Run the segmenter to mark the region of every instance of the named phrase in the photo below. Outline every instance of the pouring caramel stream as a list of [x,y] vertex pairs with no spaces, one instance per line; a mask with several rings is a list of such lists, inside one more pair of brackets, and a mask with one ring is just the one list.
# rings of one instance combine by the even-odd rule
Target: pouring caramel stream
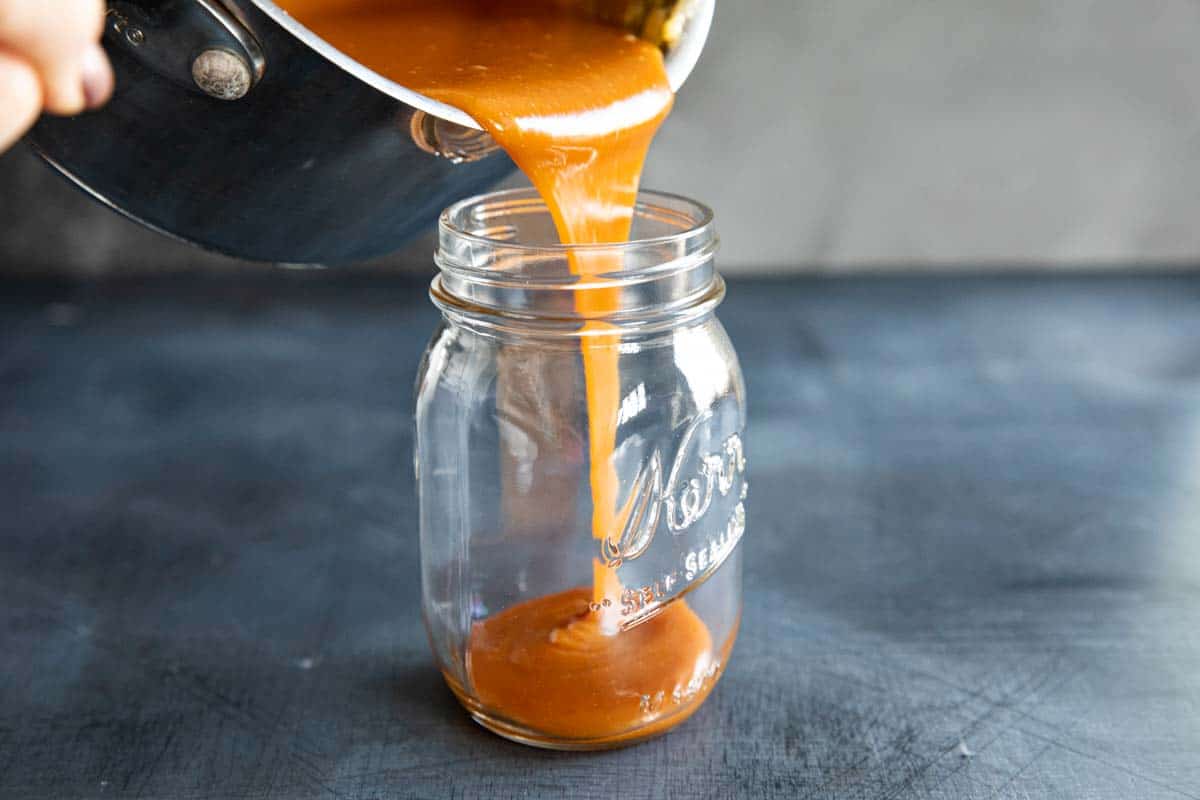
[[[674,100],[660,50],[623,30],[569,13],[561,0],[447,0],[441,3],[406,0],[277,0],[304,25],[354,59],[411,90],[467,112],[506,150],[548,204],[562,242],[576,244],[621,242],[628,240],[641,171],[651,142]],[[682,599],[670,603],[655,617],[625,631],[619,625],[621,585],[615,570],[594,558],[593,585],[523,602],[473,624],[467,673],[485,713],[500,727],[582,742],[613,744],[659,732],[683,720],[702,702],[725,655],[715,653],[707,626]],[[591,289],[575,294],[576,310],[587,320],[581,350],[587,396],[594,539],[603,540],[615,530],[620,485],[612,460],[620,402],[618,332],[599,318],[618,307],[619,289]],[[576,254],[570,268],[581,277],[620,270],[620,256]],[[451,677],[450,683],[468,706],[476,706]]]

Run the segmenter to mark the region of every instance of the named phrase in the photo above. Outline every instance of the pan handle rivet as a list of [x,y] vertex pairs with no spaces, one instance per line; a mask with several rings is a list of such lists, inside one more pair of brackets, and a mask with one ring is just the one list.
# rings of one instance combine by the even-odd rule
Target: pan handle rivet
[[253,73],[246,61],[237,55],[226,50],[213,48],[203,51],[192,63],[192,77],[198,87],[211,97],[223,100],[239,100],[248,93],[253,83]]

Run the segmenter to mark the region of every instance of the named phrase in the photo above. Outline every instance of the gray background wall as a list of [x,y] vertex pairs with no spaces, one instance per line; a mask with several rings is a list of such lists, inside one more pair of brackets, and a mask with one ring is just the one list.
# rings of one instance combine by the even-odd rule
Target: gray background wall
[[[715,205],[724,241],[723,267],[730,272],[875,269],[1125,265],[1133,262],[1191,266],[1200,256],[1200,4],[1192,0],[840,0],[836,3],[780,0],[720,0],[713,38],[652,152],[645,184],[691,195]],[[81,198],[20,148],[0,159],[0,270],[8,272],[56,270],[91,273],[169,268],[226,268],[237,264],[149,234]],[[374,266],[428,269],[428,240]]]

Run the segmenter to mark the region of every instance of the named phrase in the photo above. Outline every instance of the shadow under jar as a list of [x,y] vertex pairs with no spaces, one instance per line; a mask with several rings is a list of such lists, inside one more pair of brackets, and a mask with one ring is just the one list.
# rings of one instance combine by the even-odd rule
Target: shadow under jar
[[451,688],[477,721],[507,738],[548,748],[591,749],[625,745],[664,732],[691,715],[712,690],[730,656],[741,613],[741,540],[745,527],[744,384],[734,349],[714,312],[725,292],[713,261],[717,243],[710,210],[685,198],[643,191],[635,210],[631,242],[599,245],[559,245],[547,206],[529,189],[479,196],[451,206],[442,216],[432,299],[444,315],[424,358],[416,386],[416,441],[424,615],[435,658]]

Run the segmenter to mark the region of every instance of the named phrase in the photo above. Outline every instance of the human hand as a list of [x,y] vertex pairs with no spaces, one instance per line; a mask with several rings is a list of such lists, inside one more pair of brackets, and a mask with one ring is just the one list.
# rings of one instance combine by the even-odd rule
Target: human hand
[[113,75],[110,63],[99,43],[105,20],[105,0],[0,0],[0,152],[6,149],[30,127],[42,111],[63,115],[72,115],[101,105],[108,100],[113,88]]

